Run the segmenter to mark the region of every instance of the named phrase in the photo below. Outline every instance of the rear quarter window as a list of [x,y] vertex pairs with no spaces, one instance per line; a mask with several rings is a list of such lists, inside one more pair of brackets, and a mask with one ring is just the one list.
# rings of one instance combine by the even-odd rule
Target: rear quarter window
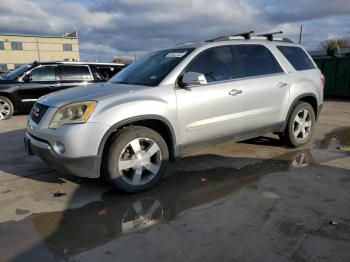
[[276,46],[279,50],[287,59],[294,68],[295,70],[300,71],[305,70],[314,69],[315,67],[312,61],[309,57],[305,52],[304,50],[299,47],[289,46]]

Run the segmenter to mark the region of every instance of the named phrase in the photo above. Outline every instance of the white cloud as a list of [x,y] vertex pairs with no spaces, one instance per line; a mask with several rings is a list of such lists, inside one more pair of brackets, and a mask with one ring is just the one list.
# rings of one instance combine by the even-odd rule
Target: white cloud
[[254,29],[259,32],[283,30],[288,37],[297,41],[300,23],[304,25],[304,34],[303,43],[310,49],[315,49],[319,46],[319,42],[331,35],[342,35],[350,32],[349,24],[350,2],[346,0],[334,0],[320,3],[316,0],[307,1],[301,0],[291,1],[229,0],[214,1],[206,0],[115,0],[93,0],[88,4],[63,0],[22,0],[10,1],[0,0],[0,32],[43,34],[61,34],[66,31],[73,31],[75,26],[79,27],[80,44],[82,57],[97,57],[101,59],[110,60],[116,55],[126,55],[141,54],[148,51],[170,46],[178,42],[200,41],[221,35]]

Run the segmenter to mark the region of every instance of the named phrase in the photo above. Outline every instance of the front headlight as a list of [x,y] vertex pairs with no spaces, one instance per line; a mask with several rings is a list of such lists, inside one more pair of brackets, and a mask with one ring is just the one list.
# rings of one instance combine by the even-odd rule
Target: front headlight
[[80,102],[66,105],[60,108],[54,115],[50,123],[49,128],[52,129],[56,129],[62,125],[69,124],[83,123],[87,121],[94,110],[98,102],[94,101],[83,101],[85,102]]

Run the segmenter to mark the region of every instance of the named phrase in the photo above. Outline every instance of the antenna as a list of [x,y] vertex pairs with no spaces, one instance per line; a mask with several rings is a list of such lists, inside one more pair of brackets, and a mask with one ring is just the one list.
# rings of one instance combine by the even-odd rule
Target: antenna
[[282,31],[278,31],[274,32],[261,34],[259,34],[255,36],[266,37],[269,41],[273,41],[274,34],[275,35],[279,34],[283,34],[283,33]]

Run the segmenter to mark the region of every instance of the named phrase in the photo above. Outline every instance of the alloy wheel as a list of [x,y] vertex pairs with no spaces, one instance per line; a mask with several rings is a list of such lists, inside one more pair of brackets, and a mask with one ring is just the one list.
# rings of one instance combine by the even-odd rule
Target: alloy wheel
[[10,114],[11,110],[10,104],[7,101],[0,99],[0,120],[6,119]]
[[121,152],[118,162],[119,172],[122,178],[129,184],[134,186],[138,186],[143,185],[151,181],[157,174],[161,166],[162,158],[161,150],[157,143],[152,140],[148,138],[136,138],[126,145]]
[[297,140],[302,141],[306,140],[309,135],[310,135],[312,127],[312,118],[310,112],[306,109],[302,109],[296,114],[293,125],[293,132],[294,136]]

